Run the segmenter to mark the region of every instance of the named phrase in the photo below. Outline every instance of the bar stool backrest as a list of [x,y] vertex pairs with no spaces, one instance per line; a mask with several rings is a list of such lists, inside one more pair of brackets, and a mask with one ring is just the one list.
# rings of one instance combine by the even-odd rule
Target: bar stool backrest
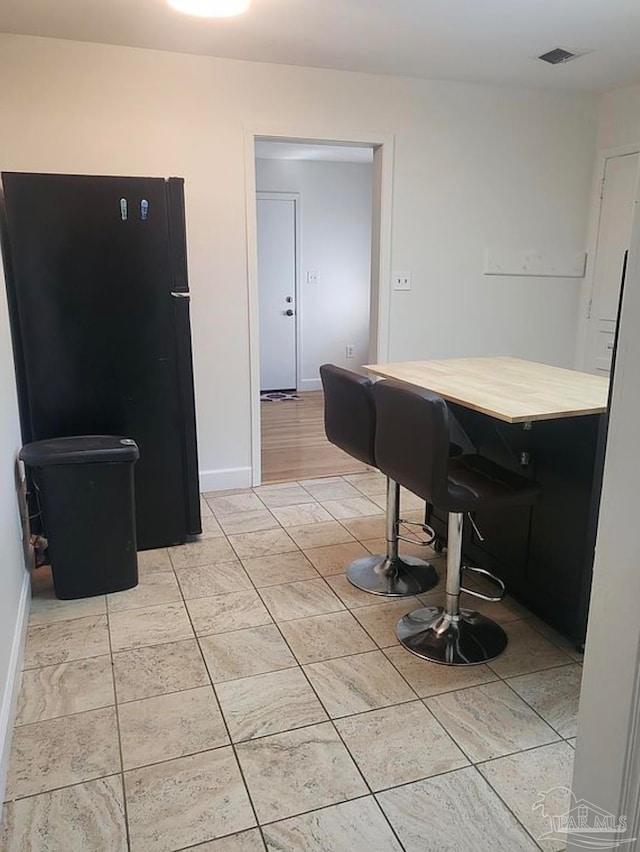
[[450,452],[449,427],[449,413],[445,401],[439,396],[399,382],[385,380],[375,384],[373,390],[377,419],[375,450],[378,467],[384,474],[407,488],[433,505],[446,510],[449,502],[448,487],[448,468]]
[[328,440],[361,462],[376,467],[375,450],[376,412],[372,392],[372,382],[364,376],[331,364],[325,364],[319,368],[324,392],[325,414],[325,429]]

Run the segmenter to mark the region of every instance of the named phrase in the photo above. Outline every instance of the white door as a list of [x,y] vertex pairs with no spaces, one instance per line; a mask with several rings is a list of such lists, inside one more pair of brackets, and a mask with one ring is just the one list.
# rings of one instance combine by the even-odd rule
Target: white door
[[608,158],[606,162],[602,192],[596,251],[592,297],[589,313],[587,345],[587,370],[608,376],[610,370],[620,290],[625,254],[629,247],[639,160],[639,155],[635,153]]
[[262,391],[296,389],[296,200],[291,198],[259,197],[257,203],[258,278],[260,327],[260,387]]

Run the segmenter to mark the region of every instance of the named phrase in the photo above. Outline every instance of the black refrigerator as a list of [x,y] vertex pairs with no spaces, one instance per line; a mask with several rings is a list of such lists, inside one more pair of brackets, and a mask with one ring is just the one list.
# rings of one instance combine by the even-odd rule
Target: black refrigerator
[[6,173],[1,174],[0,222],[23,440],[27,442],[54,437],[87,434],[118,434],[136,439],[141,456],[135,470],[137,534],[139,550],[178,544],[201,531],[185,230],[184,183],[182,179]]

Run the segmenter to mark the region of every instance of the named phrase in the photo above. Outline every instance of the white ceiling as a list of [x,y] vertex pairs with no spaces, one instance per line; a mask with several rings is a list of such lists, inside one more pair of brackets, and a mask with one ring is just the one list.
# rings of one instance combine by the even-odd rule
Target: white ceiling
[[[186,16],[169,8],[164,0],[0,0],[0,31],[134,46],[259,61],[388,74],[589,91],[601,91],[640,79],[640,0],[253,0],[249,12],[239,18],[211,20]],[[564,66],[548,66],[534,57],[556,46],[594,51]]]
[[373,151],[372,147],[326,145],[322,144],[280,142],[257,140],[255,144],[255,156],[262,159],[305,160],[356,163],[373,163]]

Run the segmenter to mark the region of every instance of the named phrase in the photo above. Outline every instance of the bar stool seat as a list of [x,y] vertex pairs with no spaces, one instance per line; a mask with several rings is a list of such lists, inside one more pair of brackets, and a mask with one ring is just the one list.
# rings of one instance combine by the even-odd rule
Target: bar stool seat
[[[325,398],[325,431],[329,441],[360,461],[377,469],[375,452],[376,412],[372,391],[373,383],[365,377],[332,364],[324,364],[320,369]],[[386,553],[362,557],[347,566],[347,577],[350,583],[361,590],[386,597],[406,597],[426,592],[438,583],[438,575],[431,563],[418,558],[399,554],[399,505],[400,489],[399,484],[387,477],[386,524]]]
[[530,505],[537,500],[541,489],[536,483],[475,453],[449,458],[449,413],[445,401],[436,395],[397,382],[381,381],[373,387],[377,418],[375,451],[379,469],[448,515],[447,568],[445,607],[424,607],[408,613],[398,622],[397,635],[403,646],[416,655],[433,662],[451,665],[470,665],[483,663],[500,655],[507,646],[507,636],[502,627],[489,618],[475,611],[460,608],[460,594],[464,592],[489,600],[499,600],[505,590],[502,581],[485,571],[502,589],[500,596],[492,597],[462,587],[462,539],[464,516],[479,510],[500,510],[508,507]]

